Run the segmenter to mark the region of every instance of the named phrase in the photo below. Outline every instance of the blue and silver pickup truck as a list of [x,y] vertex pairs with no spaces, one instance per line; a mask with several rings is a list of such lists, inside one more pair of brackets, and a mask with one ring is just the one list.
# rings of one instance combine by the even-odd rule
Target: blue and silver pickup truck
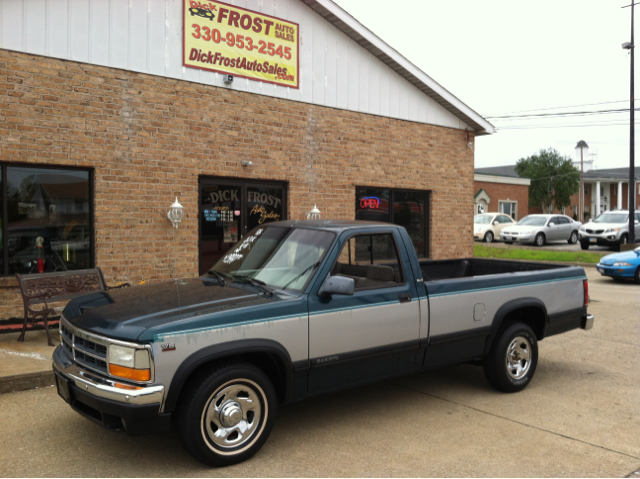
[[588,293],[587,277],[581,267],[476,259],[419,261],[406,229],[391,224],[347,221],[289,221],[270,223],[249,233],[212,267],[206,276],[87,295],[69,302],[60,321],[60,344],[54,354],[54,370],[59,394],[78,413],[108,429],[133,435],[168,430],[173,419],[182,444],[194,457],[211,466],[225,466],[246,460],[258,451],[270,435],[280,404],[387,378],[463,362],[482,364],[487,381],[500,391],[515,392],[524,389],[534,376],[538,355],[537,342],[549,336],[579,328],[592,329],[594,318],[587,313]]

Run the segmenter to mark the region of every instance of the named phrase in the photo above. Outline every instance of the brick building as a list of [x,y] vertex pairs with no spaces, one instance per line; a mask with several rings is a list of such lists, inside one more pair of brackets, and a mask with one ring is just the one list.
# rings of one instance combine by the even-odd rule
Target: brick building
[[519,178],[514,170],[498,167],[494,168],[476,168],[474,176],[474,214],[494,212],[504,213],[510,216],[516,221],[529,214],[528,199],[530,180],[525,178]]
[[[45,271],[100,267],[109,283],[165,280],[175,276],[193,276],[203,272],[251,228],[276,219],[303,219],[315,203],[324,219],[374,219],[399,223],[409,228],[418,255],[433,259],[472,256],[471,205],[473,204],[474,136],[494,133],[494,127],[329,0],[256,1],[241,2],[247,10],[215,1],[205,3],[170,0],[155,2],[91,0],[86,2],[51,2],[46,9],[27,0],[0,0],[0,167],[2,176],[2,254],[0,256],[0,320],[22,315],[14,273],[34,271],[37,254],[45,255]],[[244,62],[234,70],[235,61],[205,49],[239,48],[237,65],[254,35],[255,51],[250,55],[272,55],[263,62]],[[165,215],[177,196],[186,214],[175,231]],[[259,51],[257,26],[276,25]],[[44,254],[34,247],[37,236],[44,237]],[[210,41],[201,48],[191,46],[192,38]]]
[[[585,191],[584,189],[585,221],[605,211],[617,209],[628,209],[629,198],[628,191],[629,168],[613,168],[611,169],[590,169],[584,173]],[[512,181],[531,182],[527,179],[519,178],[515,170],[515,164],[506,166],[481,168],[476,169],[476,203],[478,203],[478,190],[483,187],[483,183],[477,180],[482,177],[493,177],[505,182]],[[578,220],[579,202],[579,193],[571,196],[571,205],[561,210],[556,208],[553,213],[564,214]],[[636,209],[640,209],[640,167],[635,168],[635,201]],[[538,214],[543,213],[540,207],[534,206],[528,206],[528,187],[525,196],[526,200],[524,204],[526,209],[522,209],[521,217],[531,214]],[[508,187],[501,183],[499,187],[499,195],[504,196],[510,194],[515,195],[515,185]],[[500,211],[495,208],[488,211]],[[595,194],[599,189],[600,195]]]

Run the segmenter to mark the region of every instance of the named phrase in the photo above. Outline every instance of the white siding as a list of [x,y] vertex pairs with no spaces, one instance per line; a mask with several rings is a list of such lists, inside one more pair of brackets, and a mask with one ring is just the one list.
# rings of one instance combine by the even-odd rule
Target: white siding
[[[163,76],[227,88],[220,74],[182,67],[182,0],[0,0],[0,48]],[[466,128],[463,122],[407,81],[369,52],[298,0],[225,0],[228,3],[292,21],[300,24],[300,90],[240,78],[236,78],[231,89],[377,115],[455,128]]]

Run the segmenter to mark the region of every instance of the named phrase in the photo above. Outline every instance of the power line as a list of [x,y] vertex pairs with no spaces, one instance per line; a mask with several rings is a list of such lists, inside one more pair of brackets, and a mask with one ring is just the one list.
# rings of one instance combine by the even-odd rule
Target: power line
[[[602,123],[580,124],[572,124],[550,125],[530,125],[498,127],[497,131],[512,130],[544,129],[563,128],[595,127],[616,126],[629,126],[629,122],[613,123]],[[639,125],[640,122],[636,121],[634,125]]]
[[[557,113],[547,113],[524,115],[511,115],[488,117],[484,118],[491,119],[504,119],[508,120],[515,119],[544,118],[556,118],[576,116],[587,116],[605,114],[613,114],[630,112],[628,108],[624,109],[613,109],[589,111],[577,111]],[[640,108],[635,108],[634,111],[639,111]]]
[[530,113],[541,111],[547,111],[563,109],[570,108],[575,108],[589,106],[595,106],[607,104],[624,103],[628,103],[630,100],[622,100],[618,101],[615,101],[585,104],[566,106],[560,107],[546,108],[518,111],[509,112],[491,115],[482,115],[486,118],[493,118],[500,117],[506,115],[516,114],[523,113],[521,114]]

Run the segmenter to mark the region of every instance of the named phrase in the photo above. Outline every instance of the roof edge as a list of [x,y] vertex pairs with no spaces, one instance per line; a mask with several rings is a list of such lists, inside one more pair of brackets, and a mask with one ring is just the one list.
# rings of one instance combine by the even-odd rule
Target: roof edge
[[483,117],[460,100],[402,55],[377,36],[338,5],[331,0],[301,0],[307,5],[336,27],[370,52],[407,80],[465,123],[474,128],[474,132],[478,136],[497,133],[495,127]]

